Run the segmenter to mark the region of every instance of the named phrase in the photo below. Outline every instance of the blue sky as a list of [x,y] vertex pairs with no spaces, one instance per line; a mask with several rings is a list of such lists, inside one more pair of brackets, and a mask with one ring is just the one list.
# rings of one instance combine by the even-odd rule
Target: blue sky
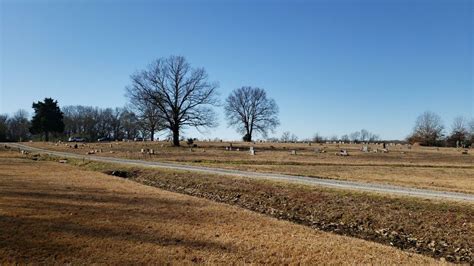
[[[173,55],[184,55],[193,66],[203,67],[208,71],[211,81],[219,81],[222,101],[233,89],[243,86],[258,86],[266,89],[269,96],[275,99],[280,108],[281,124],[274,136],[280,136],[283,131],[291,131],[301,138],[310,137],[317,132],[323,135],[340,135],[365,128],[387,139],[404,138],[411,130],[417,115],[428,109],[440,114],[448,128],[455,115],[474,116],[473,53],[473,3],[469,0],[357,1],[353,0],[317,1],[114,1],[43,1],[1,0],[0,46],[0,113],[12,113],[21,108],[31,112],[31,102],[52,96],[62,105],[85,105],[112,107],[125,105],[124,87],[129,84],[129,75],[143,68],[153,59]],[[206,133],[205,137],[230,139],[239,138],[233,129],[227,127],[221,109],[217,108],[221,126]],[[189,130],[186,135],[196,135],[195,131]]]

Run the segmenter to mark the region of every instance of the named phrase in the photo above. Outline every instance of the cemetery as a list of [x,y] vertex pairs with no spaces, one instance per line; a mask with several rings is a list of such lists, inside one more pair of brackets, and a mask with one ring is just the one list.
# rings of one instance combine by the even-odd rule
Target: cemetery
[[33,147],[76,153],[87,156],[104,156],[131,159],[172,162],[220,168],[309,176],[340,180],[359,181],[372,183],[391,184],[409,187],[426,188],[449,191],[474,193],[474,183],[471,179],[474,175],[474,157],[469,149],[459,148],[440,148],[406,145],[393,145],[381,143],[355,144],[347,143],[327,144],[313,143],[309,145],[305,143],[248,142],[202,141],[196,141],[190,146],[173,147],[168,141],[142,141],[136,142],[85,143],[75,144],[77,149],[67,145],[56,145],[56,143],[34,142],[26,143]]

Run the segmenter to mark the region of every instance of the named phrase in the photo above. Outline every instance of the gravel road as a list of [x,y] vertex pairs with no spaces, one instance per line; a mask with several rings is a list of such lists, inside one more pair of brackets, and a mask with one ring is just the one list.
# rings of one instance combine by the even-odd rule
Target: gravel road
[[227,175],[245,177],[259,179],[275,180],[301,184],[353,190],[374,192],[423,198],[432,198],[463,201],[474,202],[474,195],[470,194],[422,189],[409,188],[405,187],[381,184],[375,184],[359,182],[335,180],[312,177],[287,175],[272,173],[261,173],[226,169],[197,166],[184,165],[176,163],[153,162],[149,161],[107,157],[85,155],[47,150],[27,146],[22,144],[14,143],[1,143],[5,145],[15,148],[28,151],[70,158],[83,159],[94,161],[142,166],[181,170],[221,175]]

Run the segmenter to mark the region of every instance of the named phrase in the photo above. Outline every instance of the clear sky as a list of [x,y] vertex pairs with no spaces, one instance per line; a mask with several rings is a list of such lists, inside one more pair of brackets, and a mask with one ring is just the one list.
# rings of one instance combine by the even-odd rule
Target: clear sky
[[[310,137],[317,132],[326,136],[348,133],[365,128],[387,139],[404,138],[410,133],[417,115],[428,109],[438,113],[448,127],[456,115],[474,117],[473,52],[473,0],[357,1],[353,0],[317,1],[120,1],[107,0],[47,1],[1,0],[1,20],[0,113],[12,113],[21,107],[32,113],[31,103],[48,96],[57,99],[61,105],[87,105],[103,107],[125,106],[124,87],[129,84],[129,75],[143,68],[153,59],[173,55],[184,55],[193,66],[205,67],[212,81],[219,81],[222,101],[231,90],[243,86],[258,86],[266,89],[269,96],[275,99],[279,106],[281,124],[274,136],[280,136],[283,131],[291,131],[301,138]],[[208,132],[205,137],[238,138],[234,130],[226,126],[221,107],[218,107],[220,126]],[[194,131],[187,131],[187,136],[195,135]]]

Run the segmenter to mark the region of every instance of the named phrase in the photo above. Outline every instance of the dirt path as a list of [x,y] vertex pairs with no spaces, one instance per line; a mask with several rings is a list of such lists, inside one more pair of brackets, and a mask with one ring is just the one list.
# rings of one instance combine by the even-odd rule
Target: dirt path
[[401,251],[394,248],[362,240],[332,234],[268,217],[235,207],[141,185],[135,182],[94,172],[78,170],[72,166],[14,158],[14,153],[2,152],[0,156],[0,263],[81,264],[98,263],[112,264],[191,263],[223,263],[320,264],[345,264],[349,263],[364,264],[437,264],[434,259]]
[[82,155],[72,153],[52,151],[48,150],[31,147],[22,144],[14,143],[5,143],[2,145],[7,145],[11,147],[39,153],[71,158],[76,158],[80,159],[84,158],[95,161],[154,167],[191,171],[213,174],[239,176],[252,178],[284,181],[302,184],[354,190],[367,191],[425,198],[435,198],[451,200],[459,200],[463,201],[474,202],[474,195],[470,194],[410,188],[390,185],[377,184],[373,184],[358,182],[324,179],[312,177],[298,176],[267,173],[260,173],[244,171],[196,166],[185,165],[174,163],[153,162],[148,161],[106,157]]

